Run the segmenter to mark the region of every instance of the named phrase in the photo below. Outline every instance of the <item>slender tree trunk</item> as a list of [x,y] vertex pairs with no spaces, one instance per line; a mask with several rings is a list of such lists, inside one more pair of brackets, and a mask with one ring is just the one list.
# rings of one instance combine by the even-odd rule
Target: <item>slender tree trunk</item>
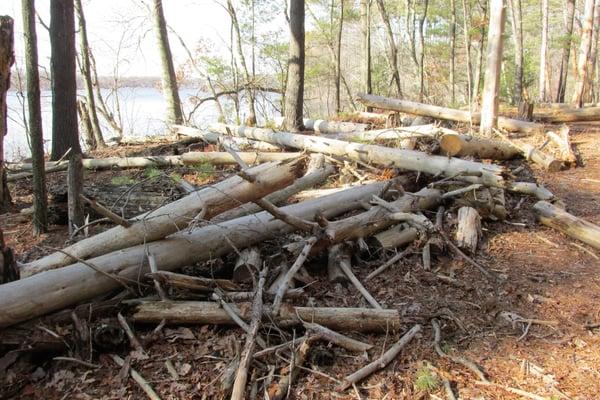
[[455,82],[455,73],[456,39],[456,0],[451,0],[451,5],[452,11],[451,20],[449,28],[450,44],[450,53],[451,63],[449,75],[449,79],[451,88],[451,103],[453,107],[456,103]]
[[[362,84],[364,92],[368,94],[372,94],[371,65],[371,0],[360,0],[360,13],[362,44]],[[372,107],[366,107],[365,111],[369,112],[372,111]]]
[[254,83],[247,65],[242,45],[242,41],[239,24],[236,12],[231,0],[227,0],[227,6],[236,39],[236,46],[240,62],[245,76],[247,88],[247,93],[249,105],[249,114],[245,124],[251,126],[256,126],[256,120],[255,92],[253,88]]
[[81,0],[75,0],[75,9],[78,15],[81,58],[81,63],[80,67],[86,89],[87,104],[93,136],[97,147],[105,147],[106,145],[104,141],[98,118],[95,101],[90,64],[89,46],[87,34],[87,26]]
[[337,38],[336,56],[335,93],[336,112],[338,115],[341,111],[341,59],[342,37],[343,32],[344,12],[344,0],[340,0],[340,7],[339,28]]
[[597,50],[598,40],[600,28],[600,1],[596,1],[596,3],[593,20],[593,27],[589,60],[587,67],[587,78],[584,90],[584,102],[592,102],[593,98],[593,82],[595,78],[595,69],[597,58]]
[[549,7],[548,0],[542,0],[541,9],[542,7],[542,32],[540,56],[539,83],[539,102],[548,102],[548,76],[547,65],[548,43],[548,21]]
[[303,123],[304,76],[305,62],[305,0],[295,0],[290,3],[290,15],[289,19],[290,23],[290,57],[288,63],[288,78],[286,88],[286,99],[284,119],[284,128],[291,131],[302,131]]
[[473,74],[472,73],[471,48],[470,21],[468,9],[466,0],[462,0],[463,14],[463,29],[465,45],[465,55],[467,67],[467,100],[469,104],[469,110],[472,114],[472,101],[473,97],[472,90],[473,90],[472,79]]
[[572,100],[572,103],[578,107],[583,107],[583,97],[587,78],[587,66],[589,62],[591,47],[593,26],[592,25],[595,7],[600,5],[600,4],[596,5],[596,0],[585,0],[583,21],[582,26],[581,40],[577,70],[578,75]]
[[22,0],[22,11],[25,53],[28,111],[28,126],[31,144],[33,179],[33,205],[34,209],[33,224],[34,235],[38,235],[47,231],[47,201],[44,154],[39,75],[38,64],[37,36],[35,22],[35,0]]
[[565,21],[565,31],[562,46],[562,52],[557,93],[556,98],[556,103],[563,103],[565,98],[566,89],[568,76],[569,64],[572,40],[575,9],[575,0],[566,0],[566,7],[564,15]]
[[79,141],[77,115],[77,93],[75,37],[74,5],[73,0],[52,0],[51,5],[50,35],[51,49],[52,100],[52,141],[51,160],[58,160],[70,150],[70,155],[81,154],[81,149]]
[[392,81],[394,82],[396,89],[396,94],[398,98],[402,98],[402,92],[400,76],[398,64],[398,48],[396,43],[391,25],[389,16],[385,8],[384,0],[376,0],[382,21],[385,27],[387,41],[389,47],[388,60],[392,73]]
[[93,135],[93,130],[91,122],[89,115],[89,109],[85,101],[81,99],[77,101],[78,113],[80,125],[80,132],[84,143],[87,149],[92,149],[96,148],[95,139]]
[[183,118],[180,98],[178,88],[177,80],[170,47],[162,3],[162,0],[153,0],[153,23],[162,65],[162,83],[163,95],[165,99],[167,107],[167,114],[166,119],[168,124],[183,124]]
[[14,20],[9,16],[0,16],[0,212],[6,212],[11,204],[11,198],[7,183],[6,171],[4,165],[4,138],[7,133],[7,95],[10,85],[10,70],[15,61],[14,52]]
[[423,13],[419,21],[419,36],[420,48],[419,71],[420,80],[419,93],[419,102],[423,102],[424,94],[425,96],[424,75],[424,63],[425,51],[424,28],[424,24],[427,16],[429,0],[424,0],[424,8]]
[[[479,95],[481,88],[483,69],[483,56],[484,52],[485,40],[486,33],[485,24],[481,24],[480,31],[480,38],[477,49],[477,62],[475,70],[475,76],[473,81],[474,87],[472,95],[473,99],[477,99]],[[488,11],[487,6],[487,2],[481,3],[482,11],[482,17],[484,21],[487,17]]]
[[511,24],[513,35],[512,34],[515,52],[515,75],[513,99],[513,104],[518,104],[522,101],[523,93],[523,41],[522,18],[522,9],[521,0],[508,0],[511,13]]
[[499,102],[499,88],[502,59],[503,45],[503,36],[505,16],[504,0],[490,0],[490,14],[488,34],[488,48],[487,55],[482,109],[480,127],[480,133],[485,136],[491,136],[493,130],[497,125]]

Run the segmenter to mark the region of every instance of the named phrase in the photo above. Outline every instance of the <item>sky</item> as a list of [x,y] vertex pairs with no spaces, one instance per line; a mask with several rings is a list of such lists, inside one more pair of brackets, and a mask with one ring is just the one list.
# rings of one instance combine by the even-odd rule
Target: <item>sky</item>
[[[112,75],[117,57],[117,52],[120,47],[119,75],[124,76],[159,76],[161,72],[158,52],[156,48],[156,41],[148,11],[144,6],[142,0],[83,0],[83,7],[87,22],[89,40],[97,62],[99,75]],[[192,50],[201,38],[209,38],[226,52],[226,43],[229,37],[229,18],[225,10],[213,0],[163,0],[163,6],[167,23],[181,36],[188,47]],[[0,15],[9,15],[15,19],[15,51],[17,65],[23,65],[23,24],[21,16],[21,0],[0,0]],[[37,26],[39,58],[41,66],[49,69],[50,44],[47,30],[39,22]],[[170,44],[176,66],[186,61],[187,55],[177,38],[170,34]],[[36,0],[36,9],[43,22],[48,26],[50,0]]]

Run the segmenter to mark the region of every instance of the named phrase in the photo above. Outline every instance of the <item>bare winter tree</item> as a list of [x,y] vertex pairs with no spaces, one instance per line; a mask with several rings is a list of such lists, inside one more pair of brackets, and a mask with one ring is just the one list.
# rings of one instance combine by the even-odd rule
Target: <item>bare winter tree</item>
[[305,0],[296,0],[290,2],[289,14],[290,36],[290,53],[288,63],[288,79],[286,85],[284,123],[284,128],[290,131],[300,131],[303,127],[304,74],[305,64]]
[[511,12],[511,18],[512,36],[514,44],[515,58],[515,76],[513,96],[513,103],[518,104],[522,101],[523,91],[523,43],[522,11],[521,0],[508,0],[509,7]]
[[578,107],[582,107],[584,91],[587,77],[587,67],[590,57],[592,37],[594,8],[596,4],[596,0],[585,0],[580,47],[579,56],[577,66],[577,79],[573,95],[572,102]]
[[162,85],[163,93],[167,106],[167,117],[166,119],[168,124],[179,124],[183,123],[183,118],[181,104],[173,61],[169,42],[166,22],[162,5],[162,0],[153,0],[153,20],[156,37],[162,65]]
[[89,46],[86,21],[81,0],[75,0],[75,8],[78,16],[79,28],[80,49],[81,55],[80,69],[83,77],[86,90],[86,94],[87,102],[85,103],[87,110],[87,114],[89,117],[90,125],[94,140],[94,145],[98,147],[105,147],[105,144],[100,126],[96,106],[92,77]]
[[480,134],[487,136],[491,136],[494,129],[497,125],[499,102],[499,88],[503,48],[503,36],[505,17],[505,9],[504,0],[490,0],[490,13],[488,33],[488,43],[482,106],[480,128]]
[[45,170],[43,138],[40,92],[40,83],[38,63],[37,36],[35,22],[35,0],[22,0],[23,30],[24,34],[25,56],[28,114],[28,128],[31,146],[33,177],[33,206],[34,210],[33,225],[34,234],[38,235],[47,231],[47,200]]
[[50,12],[51,19],[50,24],[52,95],[52,141],[51,160],[57,160],[65,155],[69,150],[71,155],[81,153],[78,134],[77,103],[76,62],[74,7],[73,0],[52,0]]
[[7,133],[7,95],[10,85],[10,70],[15,61],[14,54],[14,22],[12,18],[8,16],[0,16],[0,212],[4,212],[11,206],[11,198],[6,179],[6,171],[4,167],[4,137]]

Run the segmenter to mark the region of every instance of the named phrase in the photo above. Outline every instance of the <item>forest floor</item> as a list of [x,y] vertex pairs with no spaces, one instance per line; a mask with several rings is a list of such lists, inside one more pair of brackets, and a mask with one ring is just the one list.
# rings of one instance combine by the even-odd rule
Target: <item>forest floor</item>
[[[477,270],[449,254],[438,255],[434,265],[436,273],[452,278],[444,281],[422,267],[420,254],[414,254],[364,285],[383,307],[401,310],[403,330],[386,334],[353,334],[356,338],[376,346],[369,361],[377,357],[417,322],[423,324],[423,330],[388,367],[372,375],[359,385],[361,399],[410,399],[447,398],[440,379],[451,381],[455,392],[463,399],[515,399],[522,398],[573,399],[600,399],[600,259],[597,251],[536,222],[532,208],[535,199],[507,194],[509,216],[505,222],[483,222],[483,242],[475,260],[502,276],[501,282],[491,283]],[[34,350],[20,358],[13,353],[0,354],[0,398],[41,399],[142,399],[146,397],[134,381],[125,377],[106,354],[113,352],[124,358],[128,353],[126,346],[108,350],[95,349],[92,361],[96,368],[67,361],[55,361],[52,357],[70,355],[59,342],[68,335],[70,323],[44,326],[40,323],[22,333],[21,341]],[[216,326],[172,326],[164,328],[161,336],[145,343],[148,359],[132,359],[131,366],[142,375],[163,399],[198,399],[221,398],[219,379],[245,337],[241,330]],[[550,174],[530,165],[521,174],[522,180],[533,179],[544,185],[565,202],[568,212],[600,225],[600,125],[572,125],[572,140],[580,159],[579,167]],[[338,348],[321,345],[315,352],[291,386],[290,399],[352,399],[358,396],[353,390],[338,392],[336,382],[366,364],[367,360]],[[32,260],[52,248],[62,247],[68,238],[65,225],[53,225],[49,233],[37,238],[31,235],[31,223],[8,217],[0,220],[7,244],[14,249],[20,261]],[[295,305],[363,307],[368,305],[353,286],[332,286],[327,280],[322,258],[309,261],[308,270],[315,282],[305,288],[307,295]],[[469,358],[480,366],[492,384],[484,384],[466,368],[438,355],[432,345],[431,320],[434,316],[442,322],[442,348],[447,354]],[[140,181],[148,171],[87,172],[87,182],[109,182],[123,176]],[[93,155],[102,156],[173,151],[168,147],[150,149],[146,146],[119,146]],[[14,189],[16,209],[31,205],[30,181],[20,181]],[[360,280],[381,263],[381,259],[364,259],[354,263],[354,271]],[[201,183],[211,178],[201,172],[188,169],[178,169],[162,173],[176,173]],[[140,338],[149,338],[155,326],[135,326]],[[175,380],[164,365],[170,360],[180,378]],[[506,321],[507,312],[523,317],[526,322]],[[62,172],[51,175],[51,183],[58,185],[62,178]],[[510,388],[523,390],[530,394],[511,392]],[[48,329],[61,339],[49,337]],[[106,318],[114,321],[116,312]],[[0,333],[0,344],[7,338]]]

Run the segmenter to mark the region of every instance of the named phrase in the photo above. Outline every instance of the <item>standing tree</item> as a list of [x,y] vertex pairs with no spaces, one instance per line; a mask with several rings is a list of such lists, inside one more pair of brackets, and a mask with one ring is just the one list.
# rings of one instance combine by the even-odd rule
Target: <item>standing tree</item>
[[38,235],[47,231],[47,202],[44,155],[43,136],[41,111],[40,86],[38,63],[37,36],[35,22],[35,0],[22,0],[22,10],[25,52],[25,57],[28,111],[28,127],[31,145],[33,177],[33,206],[34,210],[33,223],[34,234]]
[[[360,19],[361,25],[362,47],[362,79],[361,81],[364,92],[368,94],[372,94],[371,63],[371,10],[370,12],[371,4],[371,0],[360,0]],[[371,107],[366,107],[366,111],[371,111]]]
[[153,0],[153,18],[154,28],[157,40],[162,66],[162,85],[163,93],[167,106],[167,124],[179,124],[183,123],[182,111],[175,70],[173,63],[172,55],[169,43],[165,17],[162,5],[162,0]]
[[294,132],[302,130],[303,126],[304,75],[305,65],[305,0],[295,0],[290,2],[289,16],[290,36],[289,56],[288,65],[288,75],[286,87],[285,101],[284,128]]
[[52,0],[51,5],[50,37],[51,47],[52,104],[52,139],[51,160],[58,160],[70,150],[71,155],[82,153],[79,142],[77,115],[77,93],[75,37],[74,7],[73,0]]
[[400,76],[398,64],[398,47],[395,40],[389,16],[385,8],[384,0],[376,0],[382,21],[385,26],[385,30],[389,48],[388,59],[392,73],[392,80],[395,84],[397,97],[402,99],[402,92]]
[[11,206],[11,198],[7,183],[6,172],[4,165],[4,137],[7,133],[7,95],[10,85],[10,70],[15,61],[14,54],[14,22],[12,18],[8,16],[0,16],[0,212],[4,212]]
[[75,8],[78,16],[79,28],[80,49],[81,53],[80,69],[83,76],[86,89],[87,102],[85,104],[85,109],[89,118],[91,130],[94,140],[95,147],[106,147],[100,126],[95,101],[92,77],[89,44],[87,34],[87,26],[81,0],[75,0]]
[[[335,99],[336,113],[341,113],[341,95],[340,91],[341,87],[341,57],[342,37],[343,33],[344,11],[344,0],[340,0],[340,7],[339,26],[337,38],[336,50],[336,54],[335,89]],[[332,0],[332,5],[334,4]]]
[[558,85],[556,98],[556,102],[563,103],[565,97],[569,65],[574,20],[575,10],[575,0],[566,0],[566,6],[564,15],[565,31],[564,36],[562,39],[562,51]]
[[480,134],[487,136],[491,136],[493,130],[497,125],[499,102],[499,86],[502,60],[503,40],[503,36],[505,17],[505,13],[504,0],[490,0],[490,14],[488,34],[488,46],[486,64],[480,127]]
[[456,5],[455,0],[451,0],[451,10],[452,8],[451,20],[449,25],[450,47],[450,54],[451,62],[449,74],[449,80],[451,88],[451,103],[453,107],[456,101],[455,85],[455,69],[456,47]]
[[522,11],[521,0],[508,0],[509,6],[511,13],[511,18],[512,36],[514,44],[515,58],[515,75],[514,82],[513,103],[518,104],[522,101],[523,93],[523,73],[524,69],[523,60],[523,38],[522,15]]
[[542,0],[541,9],[542,7],[542,32],[540,54],[539,86],[539,98],[540,102],[545,102],[548,100],[549,88],[549,81],[547,65],[548,43],[548,24],[549,4],[548,0]]
[[593,22],[594,9],[596,1],[594,0],[585,0],[581,39],[579,56],[577,66],[577,79],[573,95],[572,102],[578,107],[582,107],[583,103],[583,98],[586,81],[588,79],[587,74],[587,66],[589,61],[591,49]]
[[593,101],[594,95],[594,87],[593,82],[595,78],[597,54],[598,40],[600,28],[600,1],[597,1],[596,4],[593,19],[593,29],[591,43],[590,54],[587,65],[587,77],[584,89],[584,102],[589,101]]

